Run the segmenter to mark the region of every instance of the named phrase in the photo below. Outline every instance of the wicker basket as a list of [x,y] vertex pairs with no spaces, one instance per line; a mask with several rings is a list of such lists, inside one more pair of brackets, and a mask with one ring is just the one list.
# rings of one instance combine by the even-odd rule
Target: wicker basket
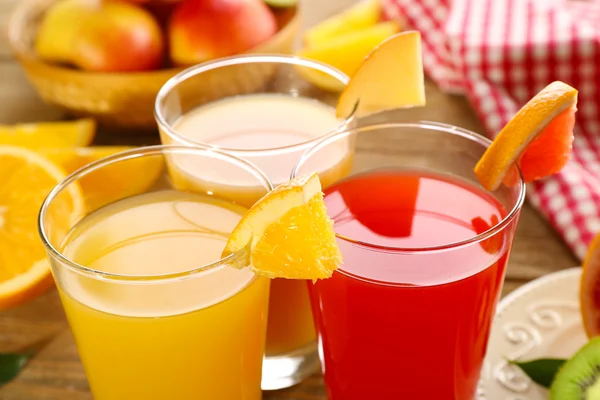
[[[153,111],[156,94],[166,81],[182,69],[172,68],[146,72],[124,73],[99,73],[83,71],[60,65],[48,63],[38,58],[33,49],[33,45],[37,29],[42,16],[48,6],[56,0],[27,0],[20,3],[11,18],[9,25],[9,41],[14,54],[25,70],[28,78],[42,99],[66,110],[74,116],[90,116],[96,118],[103,125],[126,127],[155,127]],[[252,49],[247,53],[279,53],[288,54],[292,53],[296,36],[300,28],[299,15],[296,9],[289,9],[276,14],[280,28],[278,33],[268,41]]]

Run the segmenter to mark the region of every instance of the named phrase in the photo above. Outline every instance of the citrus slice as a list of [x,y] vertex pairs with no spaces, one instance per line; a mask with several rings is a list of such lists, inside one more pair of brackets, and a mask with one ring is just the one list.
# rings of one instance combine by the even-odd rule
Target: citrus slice
[[[37,219],[41,204],[52,188],[67,175],[61,168],[42,156],[30,150],[14,146],[0,146],[0,208],[0,311],[31,299],[45,290],[51,285],[52,279],[44,248],[38,236]],[[74,218],[81,215],[82,207],[81,194],[77,185],[70,185],[49,212],[49,217],[52,222],[52,229],[55,234],[65,234],[74,222]]]
[[335,269],[341,264],[341,254],[336,242],[332,222],[327,215],[318,175],[315,173],[307,177],[298,177],[277,187],[262,198],[245,214],[231,234],[223,252],[223,257],[238,251],[250,244],[250,267],[255,273],[272,278],[305,279],[315,280],[330,277]]
[[600,234],[598,234],[590,244],[583,264],[582,273],[580,284],[580,309],[584,327],[587,334],[590,338],[600,335]]
[[[138,157],[99,168],[81,177],[79,181],[85,196],[85,202],[88,212],[120,199],[145,192],[158,180],[161,175],[164,163],[162,157]],[[93,146],[78,148],[63,148],[41,149],[40,153],[57,164],[61,165],[67,173],[71,173],[86,165],[105,157],[135,148],[130,146]]]
[[378,22],[381,8],[378,0],[365,0],[342,12],[324,20],[317,25],[307,30],[303,37],[303,44],[307,47],[318,46],[329,39],[339,35],[363,29],[374,25]]
[[73,121],[34,123],[11,125],[0,125],[0,145],[13,145],[36,149],[52,147],[64,147],[87,146],[92,142],[95,134],[95,122],[91,119],[82,119]]
[[363,61],[340,96],[336,110],[337,118],[346,118],[354,112],[357,117],[389,109],[425,105],[425,89],[421,50],[421,37],[419,32],[413,31],[406,31],[392,36],[375,48]]
[[515,162],[519,165],[523,178],[527,183],[550,175],[559,171],[569,160],[572,146],[577,100],[577,90],[563,82],[557,81],[548,85],[521,108],[499,133],[478,162],[475,168],[475,173],[483,187],[491,191],[497,189],[503,181],[510,185],[515,179],[516,172],[511,172],[511,168]]
[[[349,32],[333,37],[321,42],[316,43],[310,47],[299,50],[298,55],[307,58],[313,59],[330,65],[340,70],[351,77],[363,62],[366,56],[378,45],[387,38],[391,36],[399,31],[399,26],[394,22],[383,22],[364,29]],[[304,78],[322,88],[328,90],[341,92],[345,87],[337,80],[324,73],[313,69],[298,67],[298,71]]]

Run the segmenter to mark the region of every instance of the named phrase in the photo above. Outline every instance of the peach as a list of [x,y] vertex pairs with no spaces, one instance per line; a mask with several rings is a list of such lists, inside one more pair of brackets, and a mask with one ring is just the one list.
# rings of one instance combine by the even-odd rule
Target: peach
[[175,10],[170,20],[168,29],[170,45],[170,56],[173,63],[177,65],[190,65],[217,58],[244,52],[271,38],[277,32],[277,24],[273,13],[262,0],[184,0]]
[[79,32],[75,43],[72,62],[77,66],[85,70],[101,72],[123,72],[152,70],[160,67],[163,60],[164,42],[159,24],[149,12],[142,8],[133,4],[121,1],[107,1],[87,17]]

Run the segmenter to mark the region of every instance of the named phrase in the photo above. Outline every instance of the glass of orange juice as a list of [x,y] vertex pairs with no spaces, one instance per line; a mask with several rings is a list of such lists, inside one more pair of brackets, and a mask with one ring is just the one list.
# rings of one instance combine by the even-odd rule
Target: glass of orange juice
[[[275,185],[287,181],[294,164],[309,147],[324,136],[352,124],[352,118],[341,120],[335,117],[335,107],[339,94],[348,81],[347,76],[330,66],[298,57],[279,55],[245,55],[211,61],[185,70],[167,82],[157,96],[155,112],[163,144],[195,145],[200,144],[211,146],[252,162],[265,172]],[[274,279],[272,283],[265,359],[263,367],[263,390],[272,390],[291,386],[319,369],[313,321],[305,281]],[[220,189],[234,194],[234,198],[245,204],[253,204],[262,194],[260,188],[227,172],[215,172],[215,179],[222,183]],[[323,187],[331,184],[345,175],[352,155],[349,147],[322,158],[319,170]],[[192,175],[181,168],[181,174]]]
[[[235,171],[237,176],[253,183],[256,190],[265,194],[273,188],[267,177],[253,165],[237,157],[207,148],[176,146],[154,146],[125,152],[97,161],[71,175],[53,189],[41,208],[39,220],[40,233],[47,250],[54,276],[95,400],[167,399],[187,400],[204,399],[240,399],[259,400],[270,283],[268,279],[254,275],[248,268],[235,269],[247,265],[247,248],[222,259],[221,254],[229,235],[247,208],[226,196],[221,196],[200,169],[194,175],[204,179],[196,191],[181,187],[165,173],[175,164],[196,165],[211,170]],[[79,203],[77,214],[68,220],[56,217],[71,198]]]

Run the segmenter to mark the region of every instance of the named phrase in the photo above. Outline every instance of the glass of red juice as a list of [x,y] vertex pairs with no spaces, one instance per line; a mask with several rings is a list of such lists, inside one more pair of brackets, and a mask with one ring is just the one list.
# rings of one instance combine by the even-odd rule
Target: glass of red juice
[[315,324],[318,334],[319,350],[329,400],[402,399],[472,400],[475,396],[496,305],[500,295],[507,262],[525,192],[525,185],[521,179],[510,187],[503,185],[493,193],[483,190],[472,170],[491,141],[477,134],[454,126],[429,122],[372,125],[339,132],[325,138],[305,153],[293,170],[292,176],[312,173],[320,158],[330,153],[332,146],[354,145],[356,149],[350,174],[344,179],[324,189],[325,200],[345,262],[329,279],[308,283]]

